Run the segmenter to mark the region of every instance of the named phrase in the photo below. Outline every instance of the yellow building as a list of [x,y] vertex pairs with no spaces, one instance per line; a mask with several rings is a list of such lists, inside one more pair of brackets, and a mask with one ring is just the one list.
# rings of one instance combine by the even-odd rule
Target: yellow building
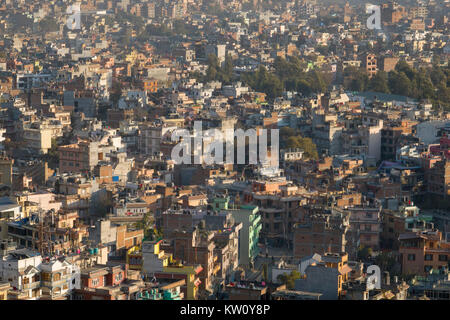
[[126,259],[126,263],[129,265],[129,269],[132,270],[137,270],[141,271],[142,269],[142,253],[139,246],[134,246],[127,251]]
[[0,301],[5,300],[7,300],[8,293],[7,295],[9,288],[10,290],[10,286],[9,282],[0,282]]
[[28,200],[28,196],[26,195],[17,195],[16,198],[17,204],[19,204],[22,208],[22,215],[25,219],[25,217],[29,217],[31,212],[35,212],[37,211],[39,207],[37,203],[29,201]]
[[129,263],[129,268],[136,270],[140,267],[142,271],[150,277],[154,276],[158,279],[185,279],[186,283],[182,288],[184,295],[187,300],[196,300],[198,293],[198,288],[201,283],[198,274],[203,270],[201,265],[191,266],[187,266],[183,265],[179,262],[174,260],[172,254],[165,253],[160,247],[162,240],[158,241],[144,241],[142,250],[136,248],[133,250],[130,249],[127,258],[127,263]]
[[198,274],[202,271],[202,267],[200,265],[196,266],[185,266],[181,265],[177,266],[176,265],[172,265],[164,268],[164,273],[171,274],[186,275],[186,292],[185,296],[187,300],[196,300],[198,295],[198,288],[200,284],[200,279],[199,281]]

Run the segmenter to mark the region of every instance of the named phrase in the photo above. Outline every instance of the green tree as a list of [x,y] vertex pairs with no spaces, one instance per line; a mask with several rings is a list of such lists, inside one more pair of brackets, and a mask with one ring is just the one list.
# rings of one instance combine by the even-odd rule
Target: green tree
[[285,147],[286,140],[290,137],[293,136],[295,136],[296,132],[293,128],[285,126],[280,129],[279,134],[281,145],[283,147]]
[[300,137],[298,136],[291,136],[287,138],[285,145],[286,148],[300,148],[301,144],[300,141]]
[[293,270],[291,273],[287,274],[285,273],[278,276],[277,279],[286,285],[287,289],[291,290],[295,288],[295,280],[300,279],[301,275],[300,274],[297,270]]
[[389,87],[391,88],[391,92],[395,94],[407,96],[409,96],[411,91],[412,91],[412,87],[411,82],[407,75],[403,72],[390,71],[389,76]]
[[274,74],[268,72],[264,66],[260,65],[257,71],[250,73],[245,74],[242,79],[249,86],[257,91],[263,92],[267,94],[268,99],[272,100],[275,98],[280,96],[283,90],[283,84],[279,78]]
[[386,93],[390,93],[388,85],[388,80],[387,73],[382,71],[378,71],[369,81],[368,86],[368,90],[376,92]]
[[447,82],[447,77],[443,71],[439,66],[435,65],[434,65],[430,73],[430,79],[432,82],[434,86],[438,86],[442,84],[446,84]]
[[316,145],[313,142],[310,138],[303,137],[299,136],[289,136],[285,141],[285,148],[299,148],[303,150],[304,152],[304,156],[307,158],[313,159],[317,159],[319,158]]
[[54,169],[58,168],[59,162],[58,143],[56,138],[52,138],[51,141],[51,147],[46,154],[42,157],[43,161],[47,162],[49,167],[49,168]]
[[356,91],[362,92],[367,90],[369,81],[368,75],[364,69],[355,67],[354,66],[350,66],[345,69],[343,74],[344,78],[344,86],[347,90]]
[[321,55],[328,56],[329,54],[329,47],[327,46],[319,46],[318,45],[317,50]]
[[327,85],[321,73],[316,70],[313,70],[312,72],[308,74],[308,78],[312,92],[318,93],[325,92],[327,88]]
[[296,91],[302,93],[302,95],[307,96],[308,96],[312,93],[312,89],[310,84],[307,80],[301,79],[296,84]]
[[368,259],[371,255],[372,257],[373,252],[372,248],[361,245],[358,249],[358,254],[357,252],[358,259],[363,260],[363,261]]
[[41,31],[41,32],[45,33],[58,31],[59,29],[59,27],[56,21],[53,17],[48,17],[50,16],[43,18],[39,23],[39,27]]
[[233,70],[234,66],[233,65],[233,61],[230,55],[226,55],[228,56],[225,59],[224,66],[222,72],[222,81],[226,83],[231,81],[233,77]]
[[154,237],[152,236],[156,233],[153,230],[154,218],[152,214],[150,213],[145,213],[141,221],[137,222],[136,225],[137,228],[145,230],[144,231],[144,236],[145,238],[150,237]]
[[435,90],[433,84],[431,80],[427,75],[425,71],[426,70],[422,70],[416,74],[414,79],[413,92],[413,96],[420,99],[430,99],[434,98],[435,94]]
[[404,59],[402,59],[396,64],[395,69],[398,73],[402,73],[402,72],[407,76],[409,80],[412,80],[414,78],[415,74],[415,72]]

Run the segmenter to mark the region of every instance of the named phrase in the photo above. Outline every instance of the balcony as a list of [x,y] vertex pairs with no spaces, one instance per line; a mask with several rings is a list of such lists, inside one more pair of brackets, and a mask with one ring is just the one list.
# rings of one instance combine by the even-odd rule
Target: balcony
[[258,224],[260,224],[261,218],[261,216],[260,215],[256,215],[251,221],[253,225],[254,226]]
[[361,229],[363,230],[359,230],[360,234],[367,234],[371,235],[369,234],[375,235],[381,233],[381,231],[379,230],[369,230]]
[[42,281],[42,286],[48,287],[52,287],[59,286],[63,285],[63,284],[68,282],[68,279],[64,277],[59,280],[46,281]]
[[260,251],[260,248],[256,245],[258,244],[254,245],[250,248],[250,257],[255,258],[259,255]]
[[282,213],[286,210],[283,208],[260,208],[260,212],[265,213]]
[[26,290],[39,288],[41,286],[41,282],[39,281],[38,281],[31,283],[23,284],[23,289]]

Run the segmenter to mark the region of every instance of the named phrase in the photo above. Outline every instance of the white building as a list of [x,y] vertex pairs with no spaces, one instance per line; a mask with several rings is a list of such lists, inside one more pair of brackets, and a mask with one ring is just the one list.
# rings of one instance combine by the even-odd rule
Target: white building
[[43,263],[40,265],[41,273],[41,278],[42,294],[50,296],[52,298],[56,298],[69,295],[72,289],[80,289],[81,280],[79,267],[66,261],[52,260],[47,263]]
[[445,127],[450,127],[450,120],[436,120],[434,121],[428,121],[417,124],[416,129],[416,135],[422,143],[429,145],[428,144],[438,143],[440,138],[438,135],[439,130]]
[[249,90],[249,88],[244,86],[243,87],[241,82],[237,82],[232,85],[226,85],[222,87],[222,94],[226,97],[239,98],[243,93],[247,93]]
[[32,300],[35,300],[41,296],[40,281],[40,270],[39,268],[42,263],[42,257],[37,253],[27,249],[22,249],[18,250],[15,250],[5,255],[0,258],[0,281],[5,281],[9,282],[14,291],[20,292],[28,298]]

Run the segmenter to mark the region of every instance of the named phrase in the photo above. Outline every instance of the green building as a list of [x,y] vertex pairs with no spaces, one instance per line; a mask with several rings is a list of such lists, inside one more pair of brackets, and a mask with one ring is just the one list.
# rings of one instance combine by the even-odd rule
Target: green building
[[259,211],[259,207],[252,205],[241,205],[236,208],[229,208],[229,197],[221,197],[213,199],[213,210],[220,211],[224,211],[232,214],[235,222],[244,224],[239,234],[239,265],[249,266],[252,263],[259,253],[258,240],[259,242],[259,235],[262,228],[261,217],[258,213]]

